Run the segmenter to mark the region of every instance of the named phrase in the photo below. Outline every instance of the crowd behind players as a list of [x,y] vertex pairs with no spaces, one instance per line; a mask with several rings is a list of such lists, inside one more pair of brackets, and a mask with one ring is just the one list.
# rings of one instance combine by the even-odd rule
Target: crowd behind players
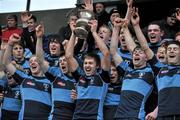
[[138,8],[133,7],[133,0],[126,0],[127,7],[127,11],[124,17],[119,10],[114,7],[108,14],[105,10],[103,3],[95,3],[94,8],[91,0],[84,0],[84,4],[83,8],[94,12],[95,18],[89,21],[90,30],[86,39],[79,39],[74,32],[78,18],[76,12],[71,12],[68,17],[67,25],[60,28],[57,33],[46,36],[44,33],[44,23],[37,23],[37,18],[29,12],[23,12],[21,15],[22,28],[17,27],[18,20],[16,15],[10,14],[6,17],[7,23],[7,28],[1,30],[0,65],[0,82],[1,120],[81,120],[156,120],[180,120],[180,84],[180,8],[175,8],[171,9],[165,18],[161,20],[155,20],[150,23],[144,28],[140,28],[140,18]]

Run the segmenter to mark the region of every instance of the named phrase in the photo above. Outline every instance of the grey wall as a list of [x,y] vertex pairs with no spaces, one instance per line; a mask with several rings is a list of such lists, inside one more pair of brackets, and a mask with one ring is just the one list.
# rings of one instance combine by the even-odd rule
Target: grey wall
[[[43,21],[43,22],[45,25],[45,33],[47,34],[52,33],[56,33],[59,29],[62,26],[66,24],[66,13],[70,11],[72,9],[59,9],[55,10],[50,10],[44,11],[40,11],[30,12],[37,17],[38,21],[38,22]],[[8,14],[0,14],[0,25],[3,25],[3,27],[6,23],[6,15]],[[18,15],[18,19],[20,19],[19,16],[20,18],[20,13],[14,13]],[[21,23],[19,23],[19,26],[21,26]]]

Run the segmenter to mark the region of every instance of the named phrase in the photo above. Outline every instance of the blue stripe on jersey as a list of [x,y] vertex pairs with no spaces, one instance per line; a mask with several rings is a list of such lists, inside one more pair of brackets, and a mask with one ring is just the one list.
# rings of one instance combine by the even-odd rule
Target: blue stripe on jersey
[[2,105],[2,109],[8,110],[11,111],[20,111],[21,107],[21,100],[19,100],[17,99],[4,97],[3,104]]
[[152,86],[148,84],[148,83],[143,80],[139,79],[135,79],[131,80],[129,79],[125,79],[123,82],[122,87],[122,91],[125,90],[129,90],[137,92],[145,96],[151,91],[152,87]]
[[69,90],[57,88],[53,88],[52,94],[53,98],[53,101],[61,101],[66,102],[73,103],[73,102],[70,96],[71,95],[71,91]]
[[23,100],[28,100],[37,101],[51,106],[51,98],[50,100],[51,96],[49,93],[38,90],[31,88],[23,88],[22,90],[21,88],[21,93],[22,95],[20,96],[23,96]]
[[103,85],[102,90],[100,95],[101,97],[100,98],[100,102],[98,110],[98,114],[97,119],[99,120],[103,119],[103,108],[104,102],[108,89],[108,84],[107,83],[103,83]]
[[107,105],[118,105],[120,101],[120,95],[111,93],[107,93],[104,104]]
[[61,76],[62,74],[62,72],[60,68],[58,67],[49,67],[48,70],[48,72],[54,75],[55,76]]
[[172,77],[173,76],[165,76],[161,78],[159,78],[157,82],[158,86],[158,91],[159,91],[166,88],[171,87],[180,87],[180,74],[176,74]]
[[81,86],[78,86],[77,88],[78,94],[77,99],[100,99],[102,96],[99,94],[102,93],[102,86],[99,87],[95,86],[88,86],[88,88],[85,88]]

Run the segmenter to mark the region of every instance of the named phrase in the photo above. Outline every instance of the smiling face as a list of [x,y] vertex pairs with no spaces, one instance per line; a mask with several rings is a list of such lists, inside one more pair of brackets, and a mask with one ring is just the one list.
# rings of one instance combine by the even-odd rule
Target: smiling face
[[171,44],[167,46],[167,58],[168,64],[173,65],[180,65],[180,46],[179,46],[175,44]]
[[69,72],[69,68],[67,62],[67,61],[64,55],[60,57],[59,60],[59,64],[61,71],[65,74],[67,74]]
[[51,41],[49,45],[50,54],[53,56],[59,56],[60,52],[60,45],[58,41],[54,40],[55,41]]
[[154,44],[159,42],[161,40],[161,36],[163,35],[161,31],[160,26],[156,24],[152,24],[148,26],[148,37],[150,41],[150,43]]
[[147,58],[146,54],[145,53],[142,49],[138,48],[134,48],[136,49],[133,51],[133,64],[135,69],[142,68],[146,66]]
[[16,21],[14,18],[8,18],[7,21],[7,25],[9,28],[14,27],[16,27],[17,22]]
[[165,47],[159,47],[156,55],[158,60],[162,63],[166,63],[167,61],[166,55],[166,51]]
[[42,71],[37,59],[34,55],[33,57],[30,58],[29,63],[31,72],[33,76],[41,76],[42,75]]
[[94,75],[98,67],[96,62],[94,58],[92,57],[86,57],[84,60],[83,67],[85,73],[87,77],[88,76]]

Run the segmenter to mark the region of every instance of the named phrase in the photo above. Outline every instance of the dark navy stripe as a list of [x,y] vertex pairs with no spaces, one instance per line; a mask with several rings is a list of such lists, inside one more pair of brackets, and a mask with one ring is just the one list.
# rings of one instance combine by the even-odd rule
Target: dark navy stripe
[[75,81],[65,80],[59,79],[57,78],[53,83],[53,88],[58,88],[70,90],[75,89]]

